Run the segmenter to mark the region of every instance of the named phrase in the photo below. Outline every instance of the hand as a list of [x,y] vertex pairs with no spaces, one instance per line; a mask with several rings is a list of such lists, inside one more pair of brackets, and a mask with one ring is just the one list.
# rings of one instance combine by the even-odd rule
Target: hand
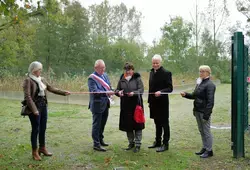
[[108,97],[112,100],[114,100],[114,95],[111,95]]
[[134,94],[134,92],[131,92],[127,94],[129,95],[127,96],[132,97]]
[[124,96],[123,91],[124,90],[122,90],[118,92],[118,94],[120,97]]
[[114,95],[114,91],[107,91],[107,94],[110,95]]
[[181,92],[180,94],[182,97],[186,96],[186,93],[185,92]]
[[39,116],[39,112],[37,111],[35,112],[34,113],[35,116]]
[[155,91],[155,97],[157,97],[161,96],[161,91],[157,91],[156,93]]
[[207,123],[205,122],[209,121],[203,118],[202,121],[203,123]]
[[211,116],[203,115],[203,121],[208,121],[210,117]]
[[67,96],[71,94],[69,91],[66,91],[65,94]]

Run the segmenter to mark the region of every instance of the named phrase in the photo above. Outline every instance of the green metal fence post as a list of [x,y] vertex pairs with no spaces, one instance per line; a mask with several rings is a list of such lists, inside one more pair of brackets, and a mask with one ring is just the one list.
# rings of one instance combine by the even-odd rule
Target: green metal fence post
[[244,116],[244,81],[246,81],[246,79],[244,79],[244,38],[241,32],[236,32],[235,34],[234,32],[233,49],[233,58],[234,56],[233,63],[234,61],[233,68],[233,72],[234,77],[233,81],[237,81],[233,83],[233,98],[236,97],[236,100],[234,99],[232,100],[234,109],[233,110],[237,112],[231,114],[236,114],[236,117],[235,115],[231,116],[237,119],[233,121],[237,124],[231,127],[236,128],[234,129],[235,137],[234,135],[233,148],[233,154],[235,158],[244,157],[244,120],[243,122]]
[[244,113],[243,117],[244,125],[244,131],[248,130],[248,102],[249,104],[248,99],[248,80],[247,82],[249,72],[248,71],[249,69],[248,68],[249,62],[248,64],[249,58],[248,52],[248,48],[245,44],[244,49],[244,110],[243,115]]

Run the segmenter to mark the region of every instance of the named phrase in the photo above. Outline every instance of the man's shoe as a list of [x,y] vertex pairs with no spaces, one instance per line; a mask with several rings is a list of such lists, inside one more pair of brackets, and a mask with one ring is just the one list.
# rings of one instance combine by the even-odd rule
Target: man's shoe
[[206,158],[214,156],[213,155],[213,151],[212,150],[210,151],[206,151],[201,155],[199,156],[202,158]]
[[106,149],[101,147],[102,146],[94,146],[93,149],[97,151],[106,152],[107,150]]
[[139,152],[140,150],[140,146],[136,146],[133,151],[135,153]]
[[161,146],[161,142],[157,142],[155,141],[152,146],[148,146],[148,148],[153,148],[160,147]]
[[157,152],[163,152],[169,149],[169,145],[168,144],[164,144],[155,151]]
[[106,144],[102,139],[100,142],[101,146],[109,146],[109,144]]
[[198,152],[195,152],[196,155],[202,155],[206,150],[207,149],[203,148]]
[[127,148],[124,150],[132,150],[130,149],[134,148],[135,144],[133,143],[131,144],[129,144]]

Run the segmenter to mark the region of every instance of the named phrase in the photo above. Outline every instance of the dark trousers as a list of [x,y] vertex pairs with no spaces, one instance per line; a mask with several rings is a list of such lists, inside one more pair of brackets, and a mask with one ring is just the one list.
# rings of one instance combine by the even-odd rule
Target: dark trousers
[[43,105],[38,105],[38,107],[39,115],[37,116],[33,115],[35,114],[30,114],[29,117],[31,124],[32,129],[31,134],[31,144],[33,149],[37,148],[37,138],[39,133],[39,145],[40,147],[44,147],[45,145],[45,135],[47,123],[47,107],[44,103]]
[[94,143],[94,147],[96,147],[100,146],[100,141],[103,140],[104,136],[103,134],[106,123],[108,118],[109,110],[108,105],[103,113],[92,113],[93,122],[92,123],[92,138]]
[[170,133],[169,118],[168,118],[165,120],[154,119],[155,126],[156,130],[156,136],[155,141],[161,143],[162,137],[162,133],[164,130],[163,139],[163,144],[168,144],[170,137]]

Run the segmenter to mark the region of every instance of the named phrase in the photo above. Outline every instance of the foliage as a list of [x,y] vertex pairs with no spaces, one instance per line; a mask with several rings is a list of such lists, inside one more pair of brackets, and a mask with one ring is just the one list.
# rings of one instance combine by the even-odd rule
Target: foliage
[[199,65],[209,65],[212,69],[213,74],[216,78],[227,79],[230,77],[230,62],[226,48],[230,48],[227,45],[218,40],[214,40],[212,34],[209,30],[205,29],[202,34],[200,42],[199,52],[197,56],[197,50],[192,41],[193,31],[193,25],[189,22],[185,21],[180,17],[175,17],[165,24],[162,29],[163,32],[160,41],[155,44],[149,50],[148,57],[152,56],[153,54],[157,53],[162,55],[165,62],[166,62],[167,68],[171,70],[175,74],[183,73],[187,73],[197,75]]
[[[99,4],[94,4],[87,8],[83,7],[78,1],[56,0],[43,0],[36,5],[32,5],[31,1],[26,1],[21,4],[14,0],[1,0],[0,13],[2,14],[0,18],[0,72],[4,73],[7,68],[11,74],[24,75],[27,71],[29,63],[35,60],[41,61],[49,78],[61,77],[66,74],[70,77],[87,75],[93,71],[93,65],[95,60],[100,58],[104,60],[107,66],[107,72],[121,72],[125,62],[129,61],[133,63],[137,71],[149,71],[151,67],[151,59],[154,54],[161,54],[164,59],[163,65],[175,74],[181,74],[185,73],[197,76],[197,70],[200,64],[206,64],[211,66],[215,75],[221,78],[224,76],[229,77],[230,60],[228,60],[229,52],[229,45],[222,42],[213,36],[218,34],[218,27],[216,32],[207,30],[203,28],[202,36],[199,40],[199,51],[198,48],[198,41],[194,47],[194,39],[198,40],[197,28],[197,23],[193,24],[179,16],[171,17],[169,21],[164,24],[161,29],[162,33],[162,37],[151,46],[141,41],[141,25],[143,14],[134,7],[130,8],[123,3],[115,5],[111,5],[108,0],[105,0]],[[222,6],[225,11],[225,18],[227,15],[226,4],[225,0],[219,7],[213,6],[214,1],[210,0],[210,4],[209,9],[211,16],[217,16]],[[219,63],[225,63],[226,67],[221,67]],[[220,18],[211,18],[214,22]],[[212,13],[212,9],[216,9],[216,13]],[[224,21],[219,25],[224,25]]]
[[249,25],[250,21],[250,1],[248,0],[237,0],[236,3],[238,11],[242,13],[246,18],[247,24],[248,22],[247,27],[247,35],[250,36],[250,28],[249,30],[250,24]]

